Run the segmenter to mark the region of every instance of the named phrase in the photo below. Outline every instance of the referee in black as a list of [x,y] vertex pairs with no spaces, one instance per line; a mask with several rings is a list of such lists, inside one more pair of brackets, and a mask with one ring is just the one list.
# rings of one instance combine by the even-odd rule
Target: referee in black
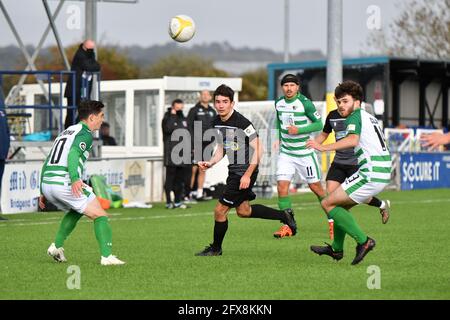
[[[328,195],[336,189],[348,178],[359,170],[358,161],[353,148],[349,148],[342,150],[337,150],[333,161],[329,169],[326,179],[326,189]],[[336,140],[336,142],[346,137],[347,134],[345,122],[346,118],[342,117],[338,109],[337,109],[330,112],[327,116],[323,130],[315,139],[321,145],[328,137],[331,132],[334,131]],[[386,224],[389,219],[390,200],[382,201],[374,196],[368,204],[375,207],[379,208],[382,219],[382,223]]]
[[216,139],[218,146],[210,161],[202,161],[198,163],[200,170],[206,170],[221,160],[226,154],[229,160],[228,175],[225,189],[214,210],[214,216],[215,220],[213,242],[202,251],[195,255],[200,256],[215,256],[222,255],[222,243],[228,227],[227,216],[230,208],[235,208],[238,216],[244,218],[258,218],[274,220],[279,220],[289,226],[293,230],[297,230],[292,210],[279,211],[262,205],[250,205],[249,201],[254,200],[257,196],[251,191],[258,175],[258,165],[262,156],[263,150],[256,131],[251,122],[241,114],[234,110],[234,91],[226,85],[220,85],[214,93],[214,104],[218,115],[212,123],[220,136]]

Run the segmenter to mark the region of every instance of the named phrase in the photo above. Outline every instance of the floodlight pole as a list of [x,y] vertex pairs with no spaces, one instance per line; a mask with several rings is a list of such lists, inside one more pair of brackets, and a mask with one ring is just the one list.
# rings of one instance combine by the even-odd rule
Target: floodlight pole
[[[342,52],[342,42],[343,34],[342,30],[343,18],[343,7],[342,0],[328,0],[328,15],[327,38],[327,59],[326,82],[326,108],[327,114],[322,116],[325,118],[328,114],[328,113],[337,108],[334,98],[334,90],[337,85],[342,82],[343,75]],[[331,153],[329,158],[322,158],[322,170],[326,171],[328,167],[327,165],[334,159],[334,153]],[[335,140],[334,132],[332,132],[325,141],[325,144],[333,143]]]
[[48,5],[47,0],[42,0],[48,19],[52,30],[56,40],[58,48],[63,59],[64,63],[65,66],[67,70],[70,70],[70,65],[66,54],[60,37],[53,19],[50,9]]
[[[96,45],[94,49],[96,53],[98,53],[97,48],[97,0],[86,0],[85,3],[85,40],[93,40]],[[93,99],[98,100],[99,98],[97,92],[98,80],[96,76],[94,76],[94,82],[93,80],[92,90],[94,93]]]
[[342,0],[328,0],[328,25],[327,64],[327,68],[326,75],[327,79],[326,83],[327,97],[327,110],[328,108],[328,101],[330,96],[334,110],[336,107],[334,104],[333,93],[336,86],[342,82],[343,75],[342,66],[342,24],[343,15]]
[[289,1],[291,0],[285,0],[284,3],[284,51],[284,61],[285,63],[289,62],[289,25],[290,27],[289,20]]
[[89,39],[95,41],[93,42],[97,43],[97,0],[86,0],[85,3],[85,40]]

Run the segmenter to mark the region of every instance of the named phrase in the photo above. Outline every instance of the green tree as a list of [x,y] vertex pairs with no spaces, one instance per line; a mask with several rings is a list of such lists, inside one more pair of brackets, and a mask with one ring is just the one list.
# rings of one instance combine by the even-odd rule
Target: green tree
[[131,79],[135,79],[139,77],[139,68],[134,63],[133,64],[125,54],[119,52],[113,47],[100,47],[98,50],[98,61],[101,65],[101,72],[103,80],[112,80]]
[[[139,70],[137,66],[131,62],[125,54],[121,53],[115,48],[111,46],[100,46],[97,50],[96,60],[101,64],[101,74],[102,80],[112,80],[133,79],[137,78],[139,74]],[[50,48],[50,56],[42,58],[37,61],[37,66],[39,70],[64,70],[66,69],[61,56],[57,47],[55,46]],[[78,50],[79,44],[75,44],[66,48],[65,51],[70,63],[76,51]]]
[[387,29],[372,32],[369,36],[367,41],[369,52],[386,54],[394,56],[415,57],[433,59],[450,59],[450,0],[414,0],[407,3],[402,4],[402,12],[398,18],[394,20]]
[[242,91],[239,95],[239,99],[242,101],[255,101],[266,100],[268,95],[268,79],[267,70],[263,68],[254,71],[250,71],[242,74],[241,76],[243,80],[243,84]]
[[159,78],[165,76],[192,76],[215,77],[227,77],[229,73],[214,67],[212,60],[204,59],[202,57],[195,55],[177,54],[173,54],[159,60],[153,64],[142,73],[142,77],[149,78]]
[[[136,79],[139,75],[139,68],[129,60],[126,54],[121,53],[115,48],[111,46],[99,46],[97,54],[97,60],[101,66],[101,80],[108,80]],[[38,57],[35,64],[38,70],[66,70],[63,60],[57,47],[53,46],[49,48],[49,54],[47,55]],[[20,76],[6,76],[3,85],[4,94],[6,95],[14,85],[18,83]],[[70,63],[76,51],[78,50],[79,44],[74,44],[65,48],[65,52],[68,58]],[[25,58],[21,57],[15,69],[22,70],[26,67],[26,62]],[[36,79],[32,76],[28,76],[25,83],[36,83]],[[56,82],[60,80],[54,77],[52,81]]]

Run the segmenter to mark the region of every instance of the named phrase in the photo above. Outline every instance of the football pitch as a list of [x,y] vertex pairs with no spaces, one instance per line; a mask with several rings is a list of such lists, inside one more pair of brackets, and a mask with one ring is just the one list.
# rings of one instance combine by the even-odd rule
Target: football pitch
[[[110,209],[113,232],[113,253],[128,263],[123,266],[102,267],[99,263],[100,256],[91,221],[83,217],[64,246],[68,262],[63,264],[55,263],[45,252],[53,240],[63,213],[48,213],[7,215],[8,221],[0,221],[0,299],[242,299],[450,299],[450,190],[435,190],[381,193],[380,198],[391,200],[391,220],[383,226],[378,209],[366,206],[357,206],[352,211],[362,229],[377,241],[376,248],[357,266],[350,265],[355,253],[355,241],[347,236],[343,260],[336,262],[326,256],[317,256],[309,250],[311,244],[319,245],[328,240],[328,225],[324,214],[311,193],[293,196],[294,208],[299,229],[298,234],[293,238],[276,239],[271,235],[281,225],[276,221],[238,218],[234,212],[229,217],[229,226],[223,247],[223,257],[194,257],[195,253],[201,250],[212,241],[214,201],[199,203],[186,210],[168,210],[158,203],[151,209]],[[253,202],[276,206],[277,200],[258,199]],[[79,283],[75,289],[70,283]]]

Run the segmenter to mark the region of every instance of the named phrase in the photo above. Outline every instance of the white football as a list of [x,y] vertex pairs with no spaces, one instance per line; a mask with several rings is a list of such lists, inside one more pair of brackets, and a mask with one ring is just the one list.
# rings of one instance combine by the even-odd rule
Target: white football
[[185,42],[191,40],[195,33],[195,24],[192,18],[188,16],[184,15],[177,15],[170,20],[169,27],[169,34],[174,41],[181,42]]

